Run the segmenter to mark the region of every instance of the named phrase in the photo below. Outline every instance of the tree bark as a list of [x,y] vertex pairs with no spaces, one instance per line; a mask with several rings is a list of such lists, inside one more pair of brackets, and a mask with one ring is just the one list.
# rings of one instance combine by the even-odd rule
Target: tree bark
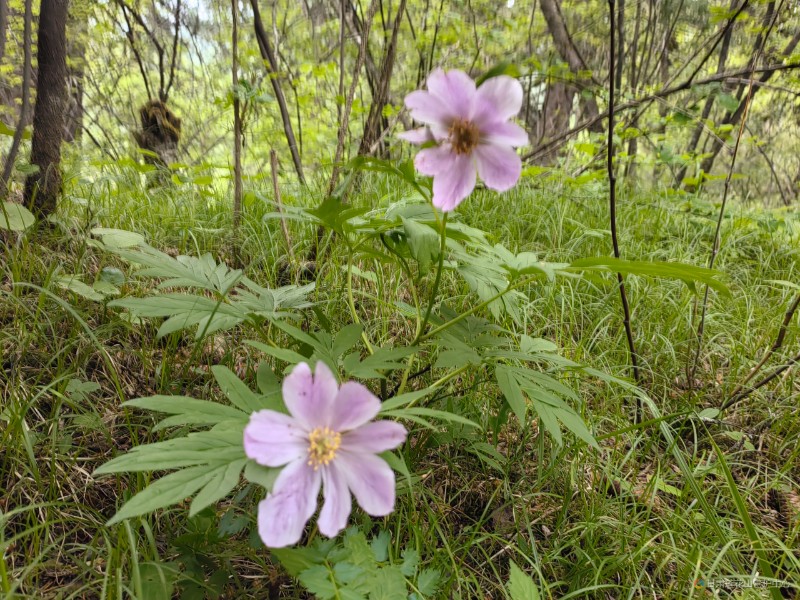
[[301,161],[285,97],[278,79],[278,67],[276,57],[263,24],[258,6],[257,0],[251,0],[254,22],[255,32],[262,58],[267,64],[269,71],[269,78],[278,103],[286,138],[296,171],[300,182],[305,184],[305,180]]
[[38,171],[28,176],[25,183],[24,203],[42,218],[54,212],[61,191],[60,154],[63,134],[66,93],[66,29],[68,0],[42,0],[40,8],[37,57],[38,61],[38,78],[36,90],[37,94],[34,112],[34,127],[30,162],[38,167]]
[[[576,77],[576,82],[580,85],[590,86],[596,83],[582,74],[590,70],[571,38],[565,23],[558,0],[540,0],[540,6],[559,55],[567,64]],[[583,108],[587,119],[595,117],[599,114],[598,106],[594,94],[582,100]],[[602,124],[597,123],[589,129],[596,132],[603,131]]]

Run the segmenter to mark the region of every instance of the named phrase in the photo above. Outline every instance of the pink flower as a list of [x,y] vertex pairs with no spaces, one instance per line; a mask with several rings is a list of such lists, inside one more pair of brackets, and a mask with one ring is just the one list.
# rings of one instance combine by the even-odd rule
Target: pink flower
[[433,205],[444,211],[451,211],[473,191],[477,172],[487,187],[499,191],[508,190],[516,184],[521,172],[521,160],[512,148],[528,144],[528,136],[524,129],[510,120],[520,111],[523,95],[522,87],[516,79],[508,76],[499,76],[488,79],[477,89],[472,79],[462,71],[435,69],[427,79],[427,91],[417,90],[406,96],[405,103],[414,119],[427,126],[400,134],[401,138],[416,144],[435,142],[436,146],[423,149],[415,157],[415,166],[419,172],[433,177]]
[[246,455],[261,465],[275,467],[286,465],[278,476],[271,491],[259,505],[258,526],[261,538],[268,547],[283,547],[299,542],[306,524],[316,510],[319,491],[323,487],[324,503],[318,519],[319,531],[326,536],[335,537],[346,525],[351,509],[351,492],[365,512],[373,516],[384,516],[393,511],[395,500],[395,476],[388,464],[376,454],[399,447],[408,434],[402,425],[389,421],[369,422],[379,413],[380,401],[362,384],[350,381],[339,387],[333,374],[324,363],[318,362],[313,377],[308,363],[299,363],[282,384],[283,398],[290,416],[271,410],[263,410],[253,413],[244,431],[244,447]]

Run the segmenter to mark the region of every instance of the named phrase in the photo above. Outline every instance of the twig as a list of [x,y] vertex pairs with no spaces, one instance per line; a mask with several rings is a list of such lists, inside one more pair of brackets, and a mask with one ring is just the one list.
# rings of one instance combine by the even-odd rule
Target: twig
[[782,347],[788,327],[795,313],[800,305],[800,293],[798,293],[784,315],[784,319],[774,342],[770,348],[765,352],[757,365],[751,370],[747,376],[731,393],[732,398],[739,396],[745,386],[760,370],[774,353]]
[[[607,168],[609,180],[609,200],[610,222],[613,250],[615,258],[620,259],[616,214],[616,177],[613,164],[615,148],[614,139],[615,85],[615,0],[608,0],[610,15],[609,74],[609,110],[607,161]],[[631,314],[622,273],[617,272],[617,277],[623,312],[623,323],[625,330],[633,374],[637,385],[641,384],[640,374],[631,323]],[[637,400],[635,422],[639,422],[641,415],[641,401]]]
[[[654,101],[691,88],[695,86],[700,86],[711,83],[722,82],[745,75],[760,73],[769,73],[800,68],[800,61],[790,63],[779,63],[756,69],[740,69],[726,73],[719,74],[694,81],[685,81],[674,86],[664,88],[658,91],[616,106],[613,111],[614,114],[635,108],[645,103]],[[529,162],[537,159],[554,151],[568,139],[598,122],[609,117],[609,109],[585,120],[558,136],[539,146],[534,150],[522,157],[524,161]]]
[[789,360],[786,364],[782,365],[760,380],[753,386],[743,390],[736,395],[731,397],[722,404],[719,410],[725,410],[744,399],[752,393],[764,386],[776,378],[782,373],[800,361],[800,354],[797,354]]

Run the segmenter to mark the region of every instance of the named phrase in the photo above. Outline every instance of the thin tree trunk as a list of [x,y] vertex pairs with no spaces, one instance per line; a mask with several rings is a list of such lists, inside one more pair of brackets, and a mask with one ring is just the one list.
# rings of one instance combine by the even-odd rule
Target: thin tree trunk
[[0,199],[5,199],[8,189],[8,182],[11,176],[25,127],[28,117],[27,113],[30,102],[29,98],[30,94],[32,53],[32,0],[26,0],[25,6],[23,51],[24,55],[23,64],[22,99],[19,121],[15,130],[11,146],[7,155],[0,182]]
[[0,62],[3,58],[5,53],[6,41],[6,31],[8,23],[8,0],[0,0]]
[[376,94],[373,98],[360,146],[358,155],[366,155],[371,153],[372,146],[380,139],[385,119],[383,115],[383,110],[388,100],[390,84],[396,55],[398,34],[406,4],[406,0],[400,0],[399,6],[394,21],[390,40],[387,46],[381,72],[381,77]]
[[42,0],[40,8],[37,55],[38,67],[37,94],[34,113],[32,149],[30,162],[38,167],[38,171],[28,176],[25,185],[25,203],[43,218],[54,211],[61,191],[60,154],[64,123],[64,112],[66,97],[66,29],[68,0]]
[[[590,71],[587,64],[573,42],[567,29],[559,4],[558,0],[540,0],[540,6],[550,32],[560,56],[568,65],[571,71],[575,74],[577,83],[590,87],[596,83],[580,74]],[[593,93],[590,97],[583,100],[583,107],[587,118],[592,118],[598,115],[599,111],[597,103]],[[602,131],[602,124],[598,123],[589,128],[593,131],[598,132]]]
[[[708,118],[712,109],[715,97],[712,95],[707,98],[702,111],[700,119],[693,132],[687,150],[687,154],[692,155],[696,150],[701,136],[705,126],[705,122]],[[720,52],[717,69],[717,74],[723,73],[726,65],[732,34],[732,27],[727,27],[723,36],[720,48]],[[689,164],[683,164],[680,169],[677,176],[677,185],[681,185],[687,170]],[[731,0],[729,11],[731,11],[735,8],[737,0]]]
[[258,6],[257,0],[251,0],[256,36],[261,54],[269,69],[269,78],[278,103],[287,142],[298,177],[301,183],[305,184],[305,179],[301,162],[288,108],[278,77],[278,67],[275,55],[264,27]]
[[89,13],[80,3],[71,2],[68,18],[68,96],[68,102],[66,116],[64,141],[70,143],[76,141],[80,142],[83,129],[84,106],[83,102],[84,92],[84,78],[86,62],[86,42],[88,34],[88,21]]
[[242,170],[241,163],[242,141],[242,128],[240,108],[240,100],[238,96],[239,79],[238,74],[238,0],[231,0],[232,24],[232,83],[234,90],[233,102],[234,122],[234,190],[233,215],[233,234],[236,254],[238,254],[237,237],[241,219],[242,201]]

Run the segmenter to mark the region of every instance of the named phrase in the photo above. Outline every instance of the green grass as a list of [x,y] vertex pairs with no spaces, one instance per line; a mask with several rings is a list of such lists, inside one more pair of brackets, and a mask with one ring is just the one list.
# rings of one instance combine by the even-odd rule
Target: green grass
[[[649,394],[658,412],[645,409],[643,425],[633,426],[634,398],[628,389],[589,378],[575,379],[585,404],[579,409],[600,439],[601,453],[572,440],[559,450],[534,422],[524,431],[514,422],[484,434],[505,459],[493,466],[464,451],[457,431],[416,432],[405,459],[420,478],[413,496],[401,495],[396,513],[381,524],[354,513],[354,522],[391,531],[394,551],[416,547],[425,565],[443,572],[442,598],[504,598],[510,559],[534,577],[549,598],[704,598],[708,593],[693,589],[692,581],[766,573],[796,585],[800,578],[800,420],[796,417],[798,390],[794,368],[713,420],[692,418],[693,411],[719,406],[772,343],[795,291],[773,280],[797,281],[795,214],[751,210],[733,203],[725,223],[717,268],[725,274],[731,297],[711,293],[697,382],[686,385],[686,367],[696,347],[691,311],[696,297],[682,282],[627,277],[634,331]],[[168,190],[146,189],[133,171],[108,169],[93,181],[71,180],[56,227],[35,237],[7,236],[0,253],[0,593],[9,598],[123,598],[157,583],[160,571],[183,570],[185,586],[193,578],[199,597],[223,588],[225,597],[305,598],[253,535],[255,493],[241,494],[190,521],[182,507],[108,528],[104,525],[122,501],[146,485],[149,475],[92,479],[94,468],[135,444],[156,439],[150,418],[119,408],[121,400],[160,393],[217,397],[208,366],[225,363],[252,384],[259,356],[236,331],[212,335],[197,349],[190,334],[155,338],[156,324],[130,324],[119,312],[68,293],[54,283],[59,275],[78,273],[91,283],[102,266],[128,267],[92,245],[87,231],[96,224],[142,232],[154,247],[173,253],[210,253],[230,263],[236,251],[230,233],[229,195],[184,187]],[[481,192],[463,204],[455,216],[513,251],[534,251],[547,261],[564,261],[610,253],[606,198],[602,186],[573,187],[555,180],[530,182],[505,195]],[[525,309],[525,332],[556,342],[565,356],[606,373],[628,377],[628,360],[617,290],[611,277],[588,277],[531,284]],[[629,259],[707,263],[717,207],[707,199],[621,191],[619,212],[622,255]],[[380,286],[355,278],[356,308],[370,339],[379,343],[413,338],[414,321],[400,318],[388,303],[410,297],[404,278],[397,268],[365,263],[378,274]],[[249,278],[274,288],[286,249],[277,221],[262,218],[274,209],[254,194],[247,195],[238,252]],[[317,269],[316,301],[326,318],[339,326],[351,322],[345,290],[346,247],[333,241],[330,254]],[[493,389],[465,374],[449,382],[447,402],[458,403],[465,415],[487,426],[502,404]],[[411,192],[371,175],[351,202],[384,208]],[[478,303],[462,282],[446,272],[442,297],[457,311]],[[314,227],[290,222],[295,255],[303,255],[315,236]],[[795,317],[782,348],[765,368],[777,367],[796,351],[799,333]],[[321,190],[306,191],[286,186],[285,203],[310,206],[321,202]],[[249,190],[270,197],[267,181],[251,183]],[[735,597],[767,597],[765,590],[736,591]],[[144,294],[141,284],[126,284],[125,294]]]

